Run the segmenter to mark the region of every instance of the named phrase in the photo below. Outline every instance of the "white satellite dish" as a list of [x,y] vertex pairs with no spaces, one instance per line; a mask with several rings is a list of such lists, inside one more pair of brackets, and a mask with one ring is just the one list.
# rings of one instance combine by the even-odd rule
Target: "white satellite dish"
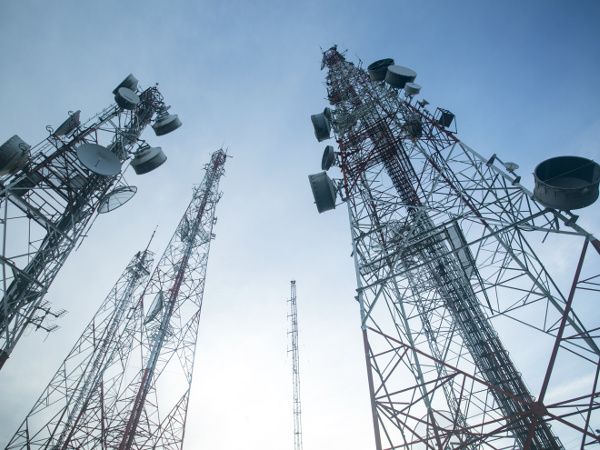
[[132,90],[128,88],[124,87],[120,87],[115,95],[115,100],[118,105],[122,108],[128,110],[134,110],[140,102],[139,96]]
[[117,156],[109,150],[101,145],[85,143],[77,148],[77,157],[84,166],[95,173],[106,176],[112,176],[118,174],[121,169],[121,162]]
[[122,186],[114,189],[105,196],[101,201],[98,208],[98,213],[101,214],[106,213],[118,208],[123,205],[127,202],[135,195],[137,191],[137,187],[133,186]]
[[138,175],[145,174],[159,167],[168,159],[160,147],[153,147],[147,146],[140,149],[135,155],[131,162],[131,166]]
[[504,162],[504,167],[509,171],[507,172],[512,173],[519,168],[519,165],[513,162],[506,162],[505,164]]

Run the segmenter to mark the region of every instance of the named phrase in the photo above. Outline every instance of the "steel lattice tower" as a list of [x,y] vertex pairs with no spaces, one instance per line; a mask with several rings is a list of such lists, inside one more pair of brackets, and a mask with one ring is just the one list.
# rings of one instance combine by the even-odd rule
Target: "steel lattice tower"
[[202,183],[194,189],[193,198],[156,267],[150,277],[151,254],[147,251],[137,253],[71,352],[8,445],[8,449],[24,448],[57,449],[182,449],[194,363],[194,357],[211,241],[214,237],[215,209],[221,195],[218,189],[227,156],[226,151],[220,150],[212,154]]
[[79,121],[80,111],[70,113],[68,119],[55,130],[48,126],[49,136],[32,148],[16,135],[0,147],[0,230],[2,267],[0,289],[0,369],[4,364],[25,330],[29,326],[50,331],[55,328],[45,320],[62,312],[52,312],[44,297],[57,274],[71,252],[82,240],[93,223],[92,219],[97,212],[107,212],[119,206],[133,196],[137,188],[124,183],[121,165],[129,160],[138,174],[145,173],[166,160],[159,148],[151,149],[140,137],[146,126],[152,123],[157,135],[165,134],[182,125],[176,115],[167,114],[163,98],[157,87],[139,90],[134,76],[130,75],[114,90],[116,102],[83,124]]
[[301,412],[300,389],[299,362],[298,333],[297,311],[296,294],[296,283],[294,279],[291,283],[290,311],[291,331],[291,347],[293,366],[293,406],[294,428],[294,450],[302,450],[302,433]]
[[[448,110],[427,111],[426,102],[413,99],[420,89],[411,70],[396,65],[388,84],[347,59],[334,47],[323,53],[328,98],[334,109],[312,117],[318,141],[326,140],[333,129],[339,150],[328,145],[323,156],[323,171],[334,165],[341,169],[342,179],[335,182],[324,172],[309,177],[319,212],[334,208],[338,193],[348,207],[377,450],[399,448],[544,449],[581,448],[597,443],[600,347],[598,341],[599,318],[593,305],[599,290],[598,240],[576,224],[577,216],[548,207],[521,185],[515,163],[503,163],[496,155],[486,159],[459,140],[451,130],[453,116]],[[493,324],[507,337],[520,336],[522,347],[535,346],[526,384]],[[566,276],[552,256],[557,250],[570,267]],[[382,60],[368,67],[374,70],[393,65],[392,60]]]

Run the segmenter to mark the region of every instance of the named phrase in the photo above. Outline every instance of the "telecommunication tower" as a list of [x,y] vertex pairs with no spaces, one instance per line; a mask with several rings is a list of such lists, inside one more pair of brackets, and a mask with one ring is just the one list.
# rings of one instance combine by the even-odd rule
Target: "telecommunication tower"
[[[348,208],[376,446],[377,450],[402,448],[535,449],[583,448],[599,443],[600,319],[596,307],[600,278],[598,261],[600,242],[580,226],[572,210],[590,205],[598,198],[600,166],[589,159],[567,156],[547,160],[536,167],[534,193],[522,186],[516,163],[504,162],[496,155],[484,157],[456,138],[455,116],[441,107],[431,114],[426,100],[415,100],[422,87],[414,83],[417,73],[386,58],[364,68],[351,62],[334,46],[323,53],[322,68],[326,68],[327,98],[333,107],[311,117],[318,141],[324,141],[334,135],[338,148],[326,145],[320,173],[308,176],[319,213],[335,208],[339,196]],[[521,374],[505,342],[527,354],[527,369]],[[341,169],[341,179],[333,179],[326,173],[333,165]]]
[[202,183],[194,189],[193,198],[156,267],[150,276],[152,254],[147,250],[135,256],[9,444],[6,449],[106,449],[182,449],[194,363],[194,358],[205,283],[210,243],[214,237],[215,209],[221,195],[218,188],[227,156],[225,151],[219,150],[212,155]]
[[82,240],[93,223],[92,218],[98,213],[106,213],[124,204],[136,193],[137,187],[126,184],[121,167],[128,161],[137,174],[144,174],[160,166],[167,159],[160,147],[151,147],[140,137],[146,126],[151,123],[157,137],[170,132],[182,125],[177,115],[167,113],[168,108],[156,86],[143,90],[138,88],[138,80],[130,74],[114,91],[115,102],[85,123],[80,122],[80,111],[70,112],[67,120],[54,130],[48,125],[49,136],[33,148],[16,135],[0,146],[0,231],[2,248],[0,258],[2,265],[0,289],[0,369],[4,364],[27,327],[51,331],[57,327],[45,319],[61,315],[64,311],[51,311],[49,302],[43,300],[53,280],[71,252]]
[[293,366],[293,406],[294,428],[294,450],[302,450],[302,435],[301,412],[300,389],[299,362],[298,337],[297,309],[296,298],[296,282],[292,279],[291,284],[290,313],[291,329],[291,347]]

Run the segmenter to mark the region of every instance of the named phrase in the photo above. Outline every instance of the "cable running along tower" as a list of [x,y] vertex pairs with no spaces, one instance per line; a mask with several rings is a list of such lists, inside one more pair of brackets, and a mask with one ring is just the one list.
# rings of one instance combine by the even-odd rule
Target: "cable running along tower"
[[293,385],[294,389],[293,396],[294,437],[294,450],[302,450],[302,433],[301,412],[300,389],[299,362],[298,335],[297,309],[296,298],[296,283],[294,279],[291,283],[290,313],[291,329],[291,348],[293,364]]
[[152,254],[147,250],[135,256],[9,444],[6,449],[182,449],[194,363],[194,358],[205,283],[208,257],[215,221],[215,209],[221,195],[218,189],[227,156],[225,151],[220,150],[212,154],[202,183],[194,189],[193,198],[151,276]]
[[128,185],[123,177],[122,167],[128,160],[137,174],[144,174],[160,166],[167,159],[160,147],[151,147],[140,137],[146,126],[151,124],[157,137],[177,129],[182,123],[176,115],[166,113],[169,108],[156,86],[145,89],[138,88],[138,80],[130,74],[114,91],[115,102],[85,123],[80,122],[80,111],[70,112],[68,118],[55,130],[48,125],[49,136],[32,148],[16,134],[0,147],[0,233],[1,237],[0,330],[0,369],[6,361],[26,329],[31,328],[53,331],[57,327],[47,320],[62,315],[65,311],[52,311],[44,297],[57,274],[71,252],[82,240],[92,225],[95,214],[108,212],[127,202],[137,191],[137,187]]
[[328,145],[323,153],[322,170],[339,167],[342,176],[334,181],[326,172],[308,176],[319,212],[334,209],[339,195],[348,208],[375,435],[376,449],[546,449],[583,448],[598,443],[600,350],[598,332],[600,320],[594,300],[598,299],[600,242],[580,226],[571,210],[587,206],[598,197],[599,165],[583,158],[565,156],[544,161],[536,168],[534,193],[522,186],[516,163],[504,162],[496,155],[484,157],[457,139],[454,114],[440,107],[430,114],[425,100],[415,100],[420,91],[415,72],[388,59],[375,62],[365,69],[346,60],[335,46],[323,53],[329,108],[311,117],[318,141],[328,140],[333,132],[338,148]]

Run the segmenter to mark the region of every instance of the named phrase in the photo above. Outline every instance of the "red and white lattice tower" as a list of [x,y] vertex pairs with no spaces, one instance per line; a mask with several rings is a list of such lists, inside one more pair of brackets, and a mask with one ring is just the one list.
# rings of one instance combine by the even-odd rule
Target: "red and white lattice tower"
[[16,135],[0,146],[0,260],[2,264],[0,286],[0,369],[6,361],[27,328],[43,329],[51,332],[56,326],[48,323],[47,319],[63,314],[58,311],[51,311],[49,303],[43,299],[53,280],[71,252],[83,239],[90,227],[96,214],[111,211],[129,200],[136,192],[135,186],[130,186],[124,181],[122,167],[128,160],[137,174],[147,173],[162,164],[166,158],[160,147],[151,147],[141,139],[142,132],[150,123],[158,136],[171,132],[181,125],[178,116],[170,114],[157,87],[139,90],[137,78],[130,74],[114,91],[116,102],[85,123],[80,123],[80,110],[69,114],[69,118],[55,130],[48,126],[49,136],[32,148]]
[[156,267],[150,276],[151,255],[147,250],[136,255],[123,274],[9,444],[6,449],[182,449],[191,386],[198,329],[202,305],[210,243],[214,237],[215,209],[221,195],[218,189],[227,156],[225,151],[219,150],[212,154],[202,183],[194,189],[192,200]]
[[[348,207],[377,450],[402,448],[419,449],[548,449],[581,448],[600,443],[599,380],[600,367],[599,318],[596,306],[600,282],[599,241],[580,226],[571,210],[589,205],[597,198],[600,167],[592,161],[576,157],[558,157],[537,166],[535,193],[523,188],[514,163],[503,162],[495,154],[487,159],[457,139],[453,113],[439,108],[433,115],[426,108],[427,102],[414,99],[422,88],[414,82],[416,73],[387,59],[371,64],[367,70],[346,60],[335,46],[323,53],[328,98],[333,108],[311,116],[318,141],[329,139],[332,129],[338,148],[326,146],[321,169],[339,166],[342,178],[333,181],[325,171],[309,177],[319,212],[335,208],[338,195]],[[516,354],[527,354],[519,362],[522,368],[515,363]]]

